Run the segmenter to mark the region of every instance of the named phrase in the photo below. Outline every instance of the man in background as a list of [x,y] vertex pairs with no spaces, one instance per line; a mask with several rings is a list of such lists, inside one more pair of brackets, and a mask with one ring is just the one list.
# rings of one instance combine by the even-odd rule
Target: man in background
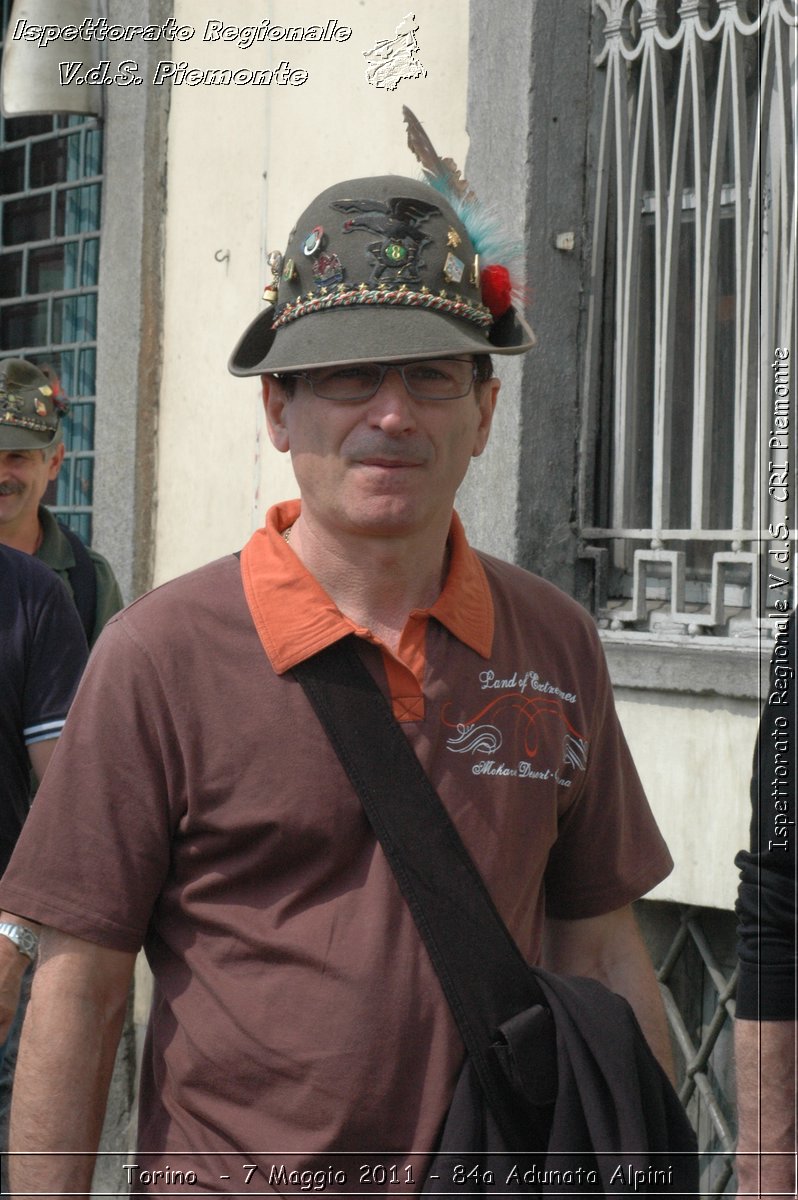
[[68,410],[57,379],[24,359],[8,359],[0,364],[0,543],[34,556],[54,570],[64,581],[77,607],[91,648],[108,619],[123,606],[120,588],[106,559],[93,549],[85,547],[78,536],[59,522],[42,502],[47,486],[57,478],[65,456],[61,420]]
[[[40,781],[50,760],[87,657],[87,646],[76,610],[53,573],[30,557],[0,545],[0,764],[0,873],[6,868],[28,811],[31,769]],[[36,924],[2,912],[0,920],[0,1065],[4,1057],[7,1036],[15,1014],[22,975],[35,957],[37,946]]]
[[[57,479],[64,460],[62,419],[69,410],[56,376],[23,359],[11,358],[0,363],[0,544],[38,559],[60,577],[77,610],[79,625],[74,629],[79,649],[86,641],[91,649],[107,620],[123,606],[120,588],[107,560],[94,550],[85,546],[77,534],[59,522],[42,502],[48,486]],[[6,1042],[4,1058],[0,1061],[0,1146],[5,1143],[12,1082],[20,1030],[30,988],[30,971],[19,990],[19,1010]]]

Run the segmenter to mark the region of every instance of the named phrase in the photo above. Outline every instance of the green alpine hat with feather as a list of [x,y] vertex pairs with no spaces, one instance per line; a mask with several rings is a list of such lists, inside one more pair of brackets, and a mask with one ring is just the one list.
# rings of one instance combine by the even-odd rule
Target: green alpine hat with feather
[[513,303],[513,290],[506,265],[494,262],[496,239],[465,180],[459,198],[450,186],[452,164],[442,163],[442,174],[426,182],[398,176],[370,177],[346,181],[326,189],[305,209],[290,234],[285,254],[272,253],[267,260],[273,275],[263,295],[267,305],[248,327],[231,355],[229,368],[237,376],[287,372],[348,362],[399,361],[468,353],[519,354],[534,345],[534,334]]

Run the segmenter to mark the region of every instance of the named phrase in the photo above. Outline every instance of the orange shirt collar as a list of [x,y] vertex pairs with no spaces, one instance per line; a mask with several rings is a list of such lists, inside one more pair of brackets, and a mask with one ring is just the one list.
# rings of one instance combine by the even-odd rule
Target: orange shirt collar
[[[255,532],[241,553],[241,569],[245,595],[259,638],[275,671],[280,674],[348,634],[365,632],[340,611],[318,582],[307,570],[282,536],[282,532],[295,522],[300,512],[300,500],[279,503],[268,511],[265,525]],[[469,545],[457,514],[453,513],[449,539],[450,567],[442,593],[427,612],[444,625],[454,636],[484,657],[488,657],[492,646],[494,624],[493,605],[488,582],[479,559]]]

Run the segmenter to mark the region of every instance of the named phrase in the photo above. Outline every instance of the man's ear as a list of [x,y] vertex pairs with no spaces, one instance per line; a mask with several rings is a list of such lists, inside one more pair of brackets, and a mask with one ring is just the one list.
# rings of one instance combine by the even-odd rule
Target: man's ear
[[56,479],[59,473],[65,454],[65,446],[62,440],[56,448],[48,462],[48,480],[52,481]]
[[494,377],[476,386],[480,388],[478,395],[478,405],[480,413],[480,422],[476,432],[474,448],[472,452],[472,457],[478,457],[483,453],[488,441],[497,399],[501,384],[498,378]]
[[285,422],[285,412],[288,402],[288,398],[284,389],[280,383],[274,376],[262,375],[261,380],[263,401],[270,440],[278,451],[285,452],[289,451],[289,439],[288,432]]

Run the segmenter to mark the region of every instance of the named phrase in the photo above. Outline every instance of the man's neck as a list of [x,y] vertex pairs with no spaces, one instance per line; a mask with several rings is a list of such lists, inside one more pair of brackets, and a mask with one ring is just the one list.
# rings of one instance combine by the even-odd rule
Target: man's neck
[[34,512],[23,521],[11,523],[0,526],[0,542],[9,547],[31,555],[35,554],[41,544],[43,536],[43,531],[38,516],[38,512]]
[[410,612],[429,608],[442,592],[447,570],[446,530],[433,537],[428,529],[421,536],[404,538],[333,534],[318,528],[301,514],[290,532],[290,545],[306,567],[314,576],[343,613],[360,626],[369,630],[395,651]]

